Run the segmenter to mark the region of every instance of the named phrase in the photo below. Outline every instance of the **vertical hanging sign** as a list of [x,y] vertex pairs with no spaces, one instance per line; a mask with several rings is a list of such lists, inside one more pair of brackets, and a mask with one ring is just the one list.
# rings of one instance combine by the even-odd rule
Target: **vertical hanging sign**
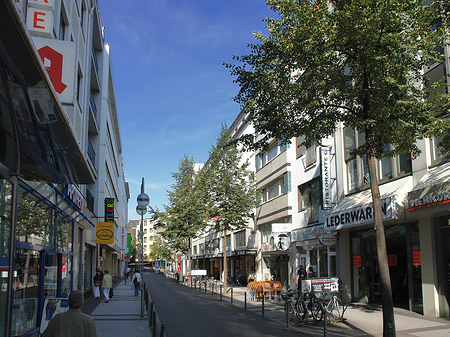
[[331,197],[331,189],[330,166],[330,148],[326,147],[321,147],[320,152],[321,150],[321,167],[322,189],[322,209],[327,210],[332,210]]
[[114,222],[114,198],[105,198],[105,222]]

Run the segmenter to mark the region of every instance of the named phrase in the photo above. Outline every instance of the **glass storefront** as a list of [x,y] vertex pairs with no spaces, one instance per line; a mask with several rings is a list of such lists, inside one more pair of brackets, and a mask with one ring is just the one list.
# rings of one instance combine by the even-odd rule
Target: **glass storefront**
[[[417,223],[408,223],[389,226],[385,228],[389,270],[390,274],[394,306],[403,308],[421,313],[423,312],[421,266],[420,252],[419,229]],[[376,245],[376,232],[372,229],[367,229],[351,232],[352,256],[352,299],[355,301],[367,301],[371,303],[381,303],[380,279]]]
[[38,327],[42,315],[45,299],[53,297],[67,297],[73,288],[73,233],[75,212],[68,202],[47,183],[30,182],[29,185],[19,181],[17,205],[17,221],[15,238],[16,244],[14,263],[14,274],[11,330],[12,336],[20,336]]
[[9,290],[8,282],[10,274],[10,240],[11,236],[12,214],[13,184],[9,181],[5,179],[0,179],[0,274],[0,337],[3,337],[7,335],[6,330],[8,315],[8,288]]

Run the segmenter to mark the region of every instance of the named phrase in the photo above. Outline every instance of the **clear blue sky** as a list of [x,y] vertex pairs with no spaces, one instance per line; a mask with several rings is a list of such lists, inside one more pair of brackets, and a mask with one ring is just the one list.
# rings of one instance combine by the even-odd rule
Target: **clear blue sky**
[[141,178],[145,177],[145,191],[150,197],[150,205],[162,211],[168,203],[167,192],[173,182],[172,173],[178,172],[178,164],[185,154],[198,162],[205,162],[223,123],[230,126],[240,110],[240,106],[232,100],[238,90],[228,70],[223,66],[224,62],[231,63],[233,55],[243,55],[251,52],[246,44],[255,42],[252,31],[266,31],[263,18],[274,15],[263,0],[144,0],[134,1],[100,0],[100,12],[102,24],[105,28],[105,41],[110,44],[113,73],[123,152],[125,176],[130,185],[129,219],[140,219],[136,212],[136,198],[140,191]]

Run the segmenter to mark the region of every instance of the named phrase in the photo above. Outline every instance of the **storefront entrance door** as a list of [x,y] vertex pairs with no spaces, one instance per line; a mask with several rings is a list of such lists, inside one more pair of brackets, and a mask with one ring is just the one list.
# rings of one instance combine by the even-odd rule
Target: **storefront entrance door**
[[[386,240],[389,268],[394,306],[420,312],[422,303],[421,292],[420,263],[413,258],[420,253],[417,224],[400,224],[386,228]],[[376,303],[381,304],[380,277],[379,273],[377,252],[375,234],[374,230],[356,232],[353,241],[353,256],[354,265],[353,272],[358,274],[354,276],[353,295],[356,300],[366,296],[370,303]],[[359,263],[359,256],[360,255],[361,263]]]

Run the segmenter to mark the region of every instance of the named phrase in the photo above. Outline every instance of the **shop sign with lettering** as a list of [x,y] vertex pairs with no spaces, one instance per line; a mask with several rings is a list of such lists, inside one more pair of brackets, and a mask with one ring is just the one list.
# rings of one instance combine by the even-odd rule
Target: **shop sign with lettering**
[[83,203],[84,199],[81,193],[77,188],[75,185],[71,184],[67,185],[66,184],[65,192],[66,196],[81,210],[83,206]]
[[114,198],[105,198],[105,222],[114,222]]
[[410,192],[408,196],[409,198],[408,202],[409,206],[408,211],[412,211],[418,209],[428,207],[449,203],[450,203],[450,191],[446,191],[439,193],[428,193],[418,198],[410,198],[415,193]]
[[34,36],[33,41],[37,49],[41,59],[61,103],[73,104],[75,76],[75,64],[76,46],[75,42],[64,41],[60,40],[35,37]]
[[318,225],[320,226],[314,226],[308,227],[293,231],[291,232],[292,241],[303,241],[308,240],[317,239],[328,231],[323,225]]
[[96,225],[96,243],[99,244],[113,244],[114,242],[114,223],[110,222],[98,222]]
[[[325,226],[328,230],[333,229],[339,229],[347,227],[350,227],[373,222],[373,210],[372,203],[364,205],[334,213],[325,216]],[[383,220],[393,219],[394,215],[393,212],[392,201],[390,197],[382,200],[381,199],[382,207]]]
[[322,205],[323,210],[332,210],[331,193],[331,184],[330,169],[331,157],[330,148],[325,147],[321,147],[320,152],[321,150],[321,160],[322,192],[322,198],[323,196]]

